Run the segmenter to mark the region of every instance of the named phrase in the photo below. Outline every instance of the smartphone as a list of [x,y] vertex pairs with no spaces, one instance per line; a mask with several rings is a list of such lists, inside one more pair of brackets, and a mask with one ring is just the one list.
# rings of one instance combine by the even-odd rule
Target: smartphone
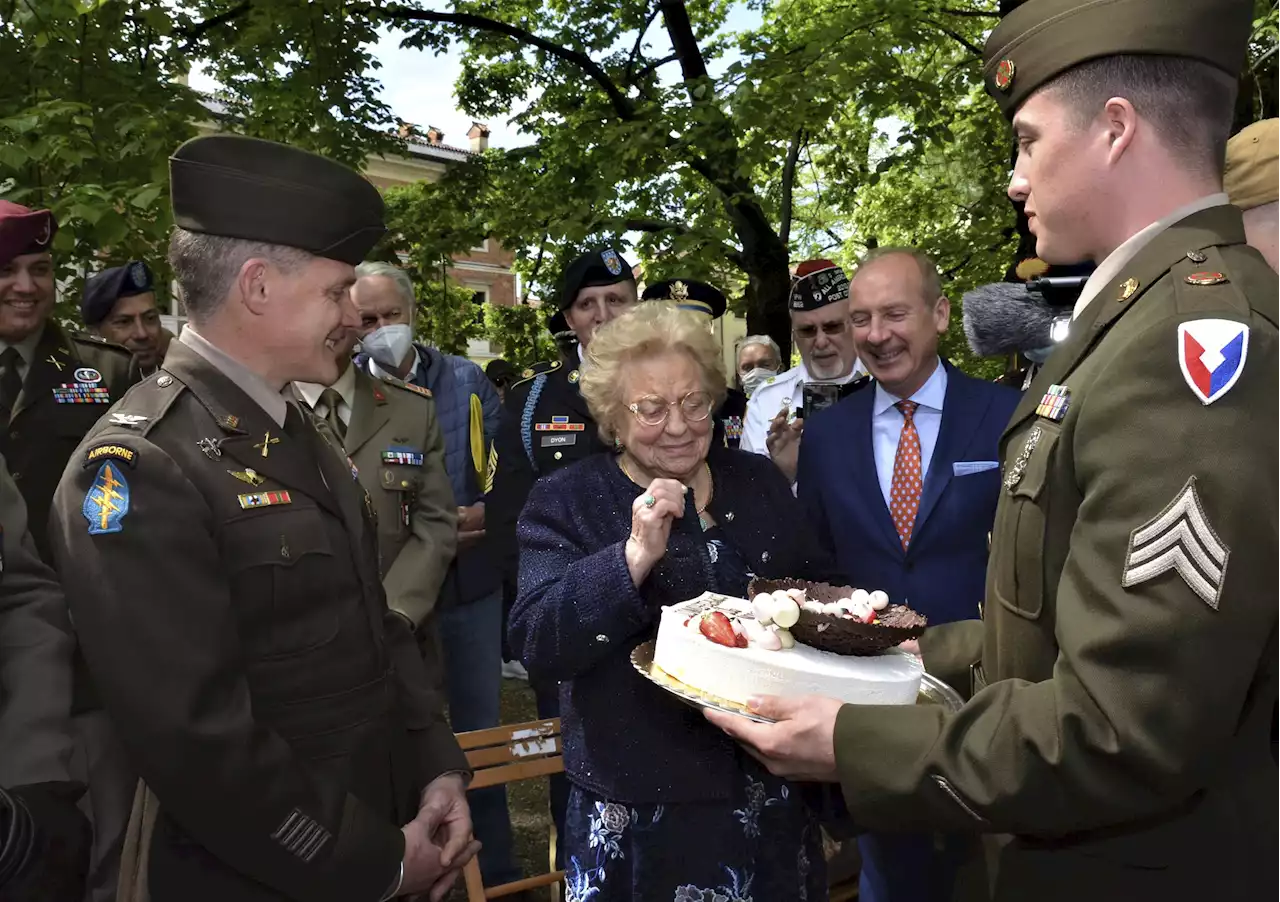
[[802,386],[802,408],[805,416],[811,416],[819,411],[835,405],[841,399],[843,386],[830,383],[807,383]]

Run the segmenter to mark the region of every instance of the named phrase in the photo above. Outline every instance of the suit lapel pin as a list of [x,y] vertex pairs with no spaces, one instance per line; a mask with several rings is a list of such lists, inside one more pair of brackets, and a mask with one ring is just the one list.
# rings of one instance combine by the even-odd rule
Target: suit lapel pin
[[109,415],[111,425],[124,426],[130,428],[138,428],[149,419],[145,416],[114,412]]
[[58,360],[51,354],[46,358],[47,362],[55,366],[58,372],[61,372],[63,368],[62,362]]
[[228,473],[237,479],[254,487],[258,487],[265,482],[265,478],[252,469],[248,468],[244,471],[235,471],[229,470]]
[[1207,261],[1207,255],[1200,251],[1196,250],[1191,250],[1186,253],[1187,259],[1194,263],[1201,264]]

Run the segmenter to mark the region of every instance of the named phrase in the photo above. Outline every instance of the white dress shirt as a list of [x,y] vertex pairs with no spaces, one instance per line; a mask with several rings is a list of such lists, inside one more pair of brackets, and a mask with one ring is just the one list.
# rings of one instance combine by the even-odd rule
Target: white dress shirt
[[278,426],[283,427],[287,412],[287,402],[279,392],[272,390],[264,380],[254,372],[200,335],[194,326],[188,323],[183,329],[177,340],[197,353],[217,369],[262,408]]
[[[350,425],[355,392],[355,367],[353,363],[346,367],[335,383],[330,387],[337,391],[341,399],[338,404],[337,414],[345,427]],[[327,418],[329,412],[327,404],[320,400],[322,393],[326,390],[326,386],[307,382],[294,382],[295,387],[316,416],[321,419]]]
[[748,402],[739,449],[770,457],[766,441],[770,422],[785,407],[795,410],[802,406],[804,383],[809,382],[821,382],[843,385],[862,375],[864,371],[857,359],[848,375],[833,380],[812,380],[803,361],[795,367],[768,380],[757,389]]
[[1073,320],[1078,317],[1088,305],[1106,286],[1110,284],[1141,250],[1164,231],[1192,214],[1217,206],[1229,204],[1228,194],[1218,192],[1181,207],[1132,236],[1118,247],[1102,261],[1088,279],[1073,310]]
[[[894,405],[901,399],[891,394],[877,381],[872,412],[872,435],[873,451],[879,484],[887,507],[890,498],[893,470],[898,447],[905,421],[903,414]],[[919,404],[912,418],[920,440],[921,462],[921,486],[925,482],[941,425],[948,378],[945,368],[939,359],[933,372],[923,386],[908,399]]]

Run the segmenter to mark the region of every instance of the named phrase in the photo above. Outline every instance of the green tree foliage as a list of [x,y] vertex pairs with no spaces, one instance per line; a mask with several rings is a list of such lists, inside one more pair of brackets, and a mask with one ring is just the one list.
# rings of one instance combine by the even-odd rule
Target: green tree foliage
[[73,316],[80,278],[88,265],[118,263],[136,256],[160,263],[170,227],[167,158],[174,147],[193,134],[200,110],[194,93],[172,80],[188,65],[178,47],[192,22],[190,15],[169,2],[100,3],[71,0],[10,0],[0,3],[0,54],[6,74],[0,80],[0,196],[29,206],[52,208],[61,225],[54,244],[60,278],[72,281],[64,314]]
[[539,361],[554,360],[557,355],[557,349],[546,329],[543,309],[524,305],[505,306],[487,305],[485,311],[485,337],[501,349],[501,355],[519,369],[528,367]]

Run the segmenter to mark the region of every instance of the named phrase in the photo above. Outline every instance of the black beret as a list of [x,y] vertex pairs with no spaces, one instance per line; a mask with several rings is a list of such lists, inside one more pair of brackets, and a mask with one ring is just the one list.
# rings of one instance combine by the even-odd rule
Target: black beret
[[989,36],[984,49],[984,83],[1007,117],[1012,118],[1020,106],[1034,91],[1075,66],[1097,58],[1120,55],[1161,55],[1197,59],[1221,70],[1236,80],[1244,67],[1253,18],[1254,0],[1027,0],[1011,10]]
[[572,305],[580,291],[585,288],[610,285],[635,281],[631,266],[612,246],[587,252],[576,259],[566,268],[562,282],[559,298],[559,309],[563,310]]
[[359,264],[385,232],[383,200],[375,187],[355,170],[321,156],[278,143],[233,135],[213,135],[193,139],[180,146],[170,159],[171,196],[175,224],[188,231],[288,246],[353,265]]
[[520,371],[508,361],[500,357],[489,362],[485,368],[485,373],[489,380],[495,384],[509,383],[520,378]]
[[671,301],[682,309],[703,313],[714,319],[722,317],[728,307],[724,294],[710,284],[694,280],[669,280],[648,286],[643,293],[642,299],[646,301]]
[[0,265],[6,265],[18,256],[49,251],[58,224],[49,210],[35,210],[4,200],[0,200]]
[[132,261],[126,265],[109,268],[92,275],[86,280],[80,305],[83,322],[87,325],[96,325],[108,317],[119,299],[153,291],[154,286],[152,273],[145,263],[140,261]]
[[839,266],[827,260],[816,260],[802,262],[797,269],[797,276],[792,284],[788,301],[788,308],[793,311],[807,311],[814,310],[839,301],[847,301],[849,297],[849,281],[847,276]]

